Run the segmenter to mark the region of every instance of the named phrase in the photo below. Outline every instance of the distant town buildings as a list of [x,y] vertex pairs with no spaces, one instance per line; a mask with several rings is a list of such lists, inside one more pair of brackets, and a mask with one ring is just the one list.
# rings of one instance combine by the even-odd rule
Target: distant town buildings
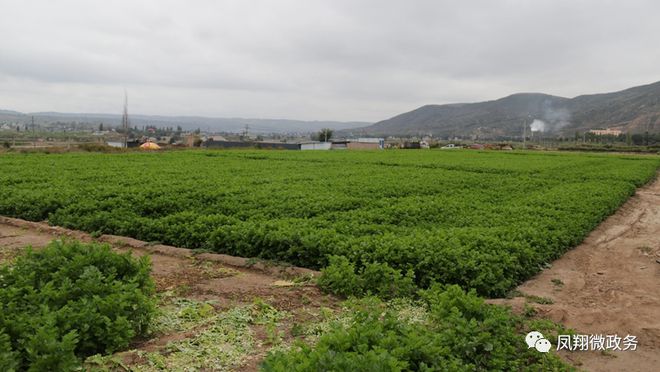
[[618,136],[624,133],[620,130],[612,129],[607,128],[609,129],[593,129],[588,132],[599,136]]
[[[290,143],[282,142],[254,141],[229,141],[223,138],[220,141],[219,138],[207,137],[200,145],[207,148],[244,148],[248,147],[253,148],[276,149],[299,150],[328,150],[361,149],[383,149],[385,142],[383,138],[361,138],[355,139],[335,140],[327,142],[313,141],[306,141]],[[190,141],[186,141],[186,145],[193,146]]]
[[383,149],[385,143],[383,138],[356,138],[358,139],[334,140],[332,142],[332,149]]
[[300,143],[300,150],[330,150],[332,147],[333,143],[331,142],[308,142],[306,143]]

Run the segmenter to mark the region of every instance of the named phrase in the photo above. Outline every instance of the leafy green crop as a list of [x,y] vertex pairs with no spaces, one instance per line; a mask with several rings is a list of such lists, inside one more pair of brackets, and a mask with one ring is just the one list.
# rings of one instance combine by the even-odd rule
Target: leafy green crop
[[427,288],[434,282],[457,284],[487,296],[500,296],[579,243],[601,221],[616,210],[638,188],[653,177],[660,162],[659,157],[644,156],[500,152],[393,151],[369,152],[188,151],[184,152],[100,154],[88,153],[47,154],[7,154],[0,157],[0,214],[34,220],[47,220],[52,224],[88,231],[96,234],[109,233],[190,248],[201,248],[228,254],[281,261],[316,269],[327,267],[331,256],[345,256],[362,278],[368,265],[387,265],[394,271],[374,266],[367,287],[374,294],[385,290],[376,282],[395,273],[410,277],[418,287]]
[[136,260],[129,253],[119,254],[112,252],[107,245],[55,242],[40,251],[29,250],[10,266],[0,267],[0,366],[3,371],[18,370],[42,371],[47,370],[72,370],[80,365],[80,358],[99,353],[110,353],[126,347],[134,337],[145,333],[155,308],[152,296],[154,285],[149,275],[151,266],[147,256]]
[[271,352],[262,365],[263,371],[494,371],[548,371],[571,370],[555,354],[544,355],[526,347],[523,336],[518,335],[518,328],[524,327],[523,320],[512,315],[505,308],[486,304],[473,292],[465,292],[457,286],[435,286],[421,294],[423,300],[417,313],[425,316],[406,317],[404,312],[375,298],[365,298],[353,302],[347,311],[353,315],[349,322],[337,322],[313,345],[300,342],[287,351]]
[[[639,187],[653,178],[660,163],[660,157],[585,154],[414,151],[346,152],[189,151],[157,153],[123,153],[9,154],[0,156],[0,214],[84,230],[96,235],[107,233],[242,256],[281,261],[324,270],[318,284],[339,295],[376,295],[384,299],[419,295],[421,306],[405,314],[373,298],[356,300],[350,321],[333,323],[315,344],[300,344],[287,351],[273,352],[262,365],[265,370],[567,370],[555,355],[528,351],[523,342],[524,323],[504,309],[486,304],[475,295],[500,296],[582,241],[596,225],[616,210]],[[79,357],[121,350],[133,336],[143,334],[153,309],[148,263],[110,254],[106,248],[59,244],[39,253],[31,253],[0,273],[0,370],[25,369],[69,369],[80,365]],[[202,365],[224,351],[212,342],[228,332],[220,325],[212,337],[179,343],[187,352],[173,354],[181,365]],[[192,321],[205,314],[209,307],[195,307],[184,313]],[[211,359],[196,356],[198,341],[211,347]],[[281,338],[268,327],[273,321],[264,319],[271,344]],[[153,366],[166,365],[166,360],[153,354]],[[234,362],[218,361],[223,367]]]
[[355,266],[345,256],[331,256],[329,259],[329,266],[323,269],[322,274],[318,281],[318,285],[323,289],[334,294],[345,296],[354,296],[375,295],[383,299],[387,299],[413,296],[416,291],[413,273],[410,271],[404,275],[398,270],[392,268],[386,264],[378,263],[371,263],[367,264],[357,272]]

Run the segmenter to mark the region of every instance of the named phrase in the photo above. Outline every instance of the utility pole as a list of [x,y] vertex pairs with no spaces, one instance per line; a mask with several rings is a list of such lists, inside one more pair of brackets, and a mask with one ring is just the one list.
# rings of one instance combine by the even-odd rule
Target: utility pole
[[125,89],[125,101],[122,119],[122,129],[124,133],[123,143],[123,147],[127,149],[127,145],[129,126],[129,122],[127,108],[127,93]]
[[527,120],[525,118],[523,121],[523,150],[527,149],[526,148],[526,131],[527,123],[526,125]]
[[243,134],[244,140],[248,140],[249,128],[249,124],[246,124],[244,129]]

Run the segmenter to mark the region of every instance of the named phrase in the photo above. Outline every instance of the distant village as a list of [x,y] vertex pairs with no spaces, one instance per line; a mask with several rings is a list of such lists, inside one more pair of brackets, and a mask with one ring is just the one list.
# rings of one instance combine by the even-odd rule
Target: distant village
[[516,147],[515,143],[523,143],[527,149],[554,143],[570,142],[577,143],[620,143],[630,145],[644,145],[649,143],[649,135],[637,134],[632,135],[613,128],[594,129],[580,133],[576,132],[573,138],[559,138],[532,132],[528,138],[488,140],[472,136],[467,137],[435,138],[431,134],[406,137],[339,136],[330,128],[316,132],[264,133],[250,131],[247,126],[240,132],[216,132],[208,130],[184,130],[181,126],[171,127],[159,127],[152,125],[122,127],[115,125],[57,121],[35,124],[34,120],[26,122],[0,121],[0,144],[6,148],[73,146],[84,144],[95,144],[118,148],[136,148],[140,147],[153,149],[162,148],[220,148],[224,149],[243,148],[296,150],[337,150],[388,149],[392,148],[411,149],[441,148],[448,149],[460,148],[510,150]]
[[57,122],[36,124],[0,121],[0,141],[16,147],[42,147],[72,145],[87,143],[103,144],[115,148],[135,148],[148,144],[153,148],[197,147],[202,148],[246,148],[304,150],[339,150],[401,148],[429,148],[434,141],[429,135],[423,138],[337,137],[332,129],[324,129],[319,132],[253,133],[248,126],[239,133],[205,131],[200,129],[192,130],[184,130],[181,126],[173,127],[160,127],[149,125],[124,128],[101,123],[97,126],[89,123],[55,121]]

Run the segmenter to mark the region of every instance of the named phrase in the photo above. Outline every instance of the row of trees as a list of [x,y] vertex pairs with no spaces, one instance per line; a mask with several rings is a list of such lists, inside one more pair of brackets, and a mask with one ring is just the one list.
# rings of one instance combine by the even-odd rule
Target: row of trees
[[[538,141],[547,140],[563,142],[566,141],[585,142],[596,143],[624,143],[628,145],[643,146],[647,146],[660,145],[660,133],[649,133],[648,131],[644,133],[623,133],[617,136],[613,135],[600,135],[590,132],[581,133],[576,130],[574,139],[567,137],[560,136],[562,137],[549,138],[541,136],[537,138]],[[323,128],[318,133],[312,134],[310,138],[321,142],[329,142],[333,137],[333,130],[328,128]],[[534,138],[530,137],[527,139],[533,142]]]
[[[628,145],[643,146],[651,146],[660,144],[660,133],[649,133],[648,131],[644,133],[623,133],[617,136],[613,135],[598,135],[587,131],[582,137],[584,142],[601,143],[624,143]],[[576,132],[576,140],[580,134]]]

